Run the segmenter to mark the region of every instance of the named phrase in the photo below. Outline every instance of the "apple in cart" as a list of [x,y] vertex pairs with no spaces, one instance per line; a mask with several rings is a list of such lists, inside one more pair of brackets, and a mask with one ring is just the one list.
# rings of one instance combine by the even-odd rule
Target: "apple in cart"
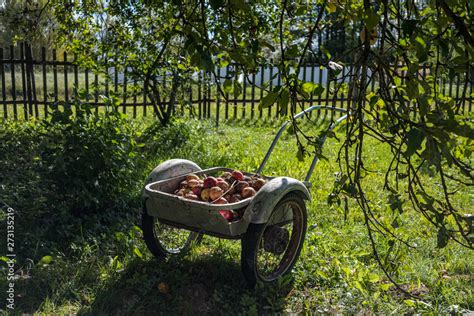
[[241,201],[242,197],[240,194],[235,194],[231,196],[230,196],[229,200],[228,198],[229,203],[236,203],[240,201]]
[[243,181],[244,180],[244,176],[243,173],[237,170],[233,170],[235,171],[232,171],[231,176],[235,179],[239,181]]
[[187,180],[187,186],[191,188],[192,188],[199,185],[199,181],[195,179],[190,179],[192,180]]
[[224,197],[221,197],[217,199],[214,203],[215,204],[228,204],[227,198],[226,200]]
[[191,180],[195,180],[199,181],[200,180],[198,176],[195,174],[190,174],[186,176],[186,180],[189,182]]
[[220,210],[219,212],[221,216],[225,218],[228,221],[232,221],[234,217],[234,213],[230,210]]
[[242,198],[246,199],[247,198],[254,196],[255,196],[256,192],[255,189],[249,186],[242,189]]
[[217,179],[211,176],[210,176],[206,178],[205,177],[203,184],[204,188],[210,188],[215,187],[217,183]]
[[216,200],[222,196],[224,192],[220,187],[216,186],[210,189],[210,198],[212,201]]
[[263,187],[266,183],[266,181],[264,179],[259,178],[255,179],[252,183],[252,187],[257,191],[261,189],[261,187]]
[[203,190],[202,188],[201,194],[201,196],[200,194],[202,200],[205,201],[209,201],[210,197],[210,189],[208,188],[204,188]]
[[226,181],[222,180],[223,181],[218,181],[217,184],[217,186],[221,188],[223,191],[227,191],[228,190],[230,186],[229,185]]
[[192,188],[192,192],[199,197],[200,195],[201,197],[201,193],[203,189],[203,187],[200,183],[199,185],[197,185],[193,187]]
[[249,187],[249,183],[245,181],[239,181],[235,186],[235,192],[237,193],[241,193],[242,191],[245,187]]
[[187,193],[184,197],[187,199],[194,200],[197,200],[195,201],[199,200],[198,196],[190,192],[191,193]]

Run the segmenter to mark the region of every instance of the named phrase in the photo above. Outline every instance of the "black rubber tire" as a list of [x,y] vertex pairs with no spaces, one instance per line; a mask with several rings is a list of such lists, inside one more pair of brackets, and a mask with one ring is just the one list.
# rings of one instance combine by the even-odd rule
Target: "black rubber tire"
[[183,255],[188,252],[193,244],[199,243],[202,239],[202,234],[197,233],[193,232],[189,232],[190,236],[191,242],[188,246],[184,248],[178,253],[174,253],[172,254],[165,249],[161,244],[160,240],[156,236],[154,228],[156,219],[152,216],[148,215],[144,206],[141,219],[141,226],[143,234],[143,238],[147,247],[152,254],[159,260],[164,260],[170,255]]
[[[250,223],[248,228],[241,241],[241,269],[249,287],[254,288],[257,282],[260,281],[266,283],[272,283],[276,280],[268,281],[263,279],[259,274],[257,266],[258,262],[257,257],[257,253],[260,243],[268,223],[260,224],[254,224]],[[297,260],[299,256],[304,243],[307,225],[307,215],[306,206],[304,201],[298,193],[290,192],[280,200],[272,212],[272,213],[282,205],[291,202],[296,203],[300,208],[301,212],[300,227],[294,227],[293,230],[300,229],[301,233],[298,239],[298,244],[291,255],[292,257],[285,267],[284,272],[278,275],[278,278],[289,273]],[[292,238],[290,237],[290,243],[292,242]],[[287,255],[285,250],[284,256]]]

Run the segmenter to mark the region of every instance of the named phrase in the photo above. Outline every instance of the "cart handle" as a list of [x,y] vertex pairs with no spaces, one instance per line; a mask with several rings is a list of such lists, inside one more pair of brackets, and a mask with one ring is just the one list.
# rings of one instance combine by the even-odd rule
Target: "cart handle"
[[[291,122],[288,119],[281,127],[276,135],[269,148],[265,156],[256,173],[260,174],[264,167],[272,152],[283,132],[287,126]],[[314,105],[293,116],[293,119],[297,119],[308,113],[313,111],[322,109],[336,111],[336,112],[349,113],[346,109],[335,107],[326,106],[320,105]],[[318,156],[316,154],[312,162],[305,179],[305,184],[310,185],[309,180],[312,174],[316,164],[318,160]],[[345,114],[337,120],[330,125],[328,132],[333,130],[337,125],[348,117],[348,114]],[[321,149],[327,139],[326,134],[322,140]]]

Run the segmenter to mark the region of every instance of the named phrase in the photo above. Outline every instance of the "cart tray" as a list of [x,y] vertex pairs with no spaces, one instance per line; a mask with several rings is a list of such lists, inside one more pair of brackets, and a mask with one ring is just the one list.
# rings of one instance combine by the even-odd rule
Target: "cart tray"
[[[185,180],[187,173],[180,176],[154,182],[145,186],[145,191],[148,197],[146,204],[146,208],[149,215],[156,217],[169,225],[219,236],[230,238],[242,235],[246,230],[249,223],[242,219],[229,222],[218,212],[221,210],[239,210],[247,207],[251,201],[253,197],[242,200],[236,203],[222,204],[215,204],[199,201],[191,200],[172,194],[181,181]],[[216,167],[198,171],[192,173],[198,175],[208,175],[226,171],[231,172],[233,169],[222,167]],[[243,172],[248,176],[253,176],[254,174]],[[262,176],[264,179],[268,180],[271,178]]]

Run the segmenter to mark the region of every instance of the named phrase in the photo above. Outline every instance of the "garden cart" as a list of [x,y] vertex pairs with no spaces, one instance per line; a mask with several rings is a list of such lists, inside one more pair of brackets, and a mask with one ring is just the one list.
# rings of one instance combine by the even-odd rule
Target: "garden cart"
[[[143,194],[144,198],[144,208],[142,216],[142,227],[145,242],[150,251],[158,258],[163,259],[171,255],[183,254],[190,250],[193,244],[198,243],[204,234],[221,238],[241,240],[241,268],[246,280],[250,286],[254,286],[257,281],[269,283],[288,273],[298,258],[303,245],[307,224],[307,214],[305,201],[311,199],[308,189],[311,185],[309,181],[318,159],[317,154],[313,159],[305,180],[301,181],[288,177],[267,177],[262,175],[262,171],[276,144],[290,121],[286,121],[279,130],[258,169],[255,173],[244,173],[247,177],[257,174],[267,181],[255,196],[233,203],[223,205],[191,200],[173,194],[174,190],[187,175],[206,175],[233,170],[225,167],[216,167],[203,170],[196,164],[188,160],[178,159],[169,160],[159,165],[152,171],[147,179]],[[315,105],[295,115],[295,120],[314,110],[330,110],[345,113],[346,109]],[[243,215],[237,220],[230,221],[220,214],[223,209],[238,211]],[[347,118],[347,113],[328,126],[330,130]]]

